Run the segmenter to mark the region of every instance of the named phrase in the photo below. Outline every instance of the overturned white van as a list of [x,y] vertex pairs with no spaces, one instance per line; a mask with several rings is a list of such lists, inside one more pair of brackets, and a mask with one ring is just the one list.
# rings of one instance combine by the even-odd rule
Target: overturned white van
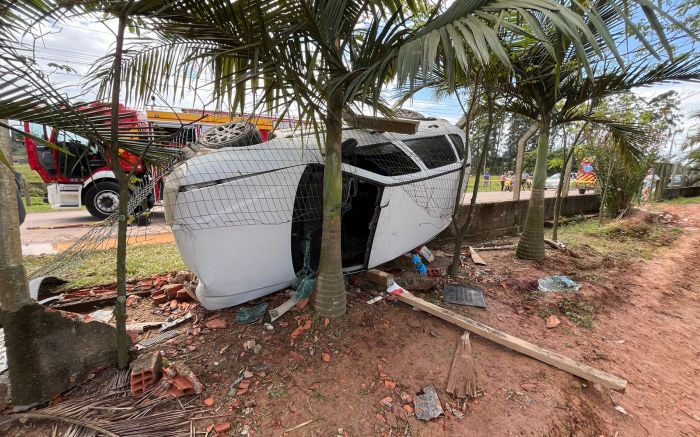
[[[171,225],[183,260],[199,279],[196,294],[203,306],[211,310],[236,305],[290,286],[303,266],[316,270],[320,251],[322,215],[323,158],[315,135],[303,135],[280,131],[275,138],[263,143],[216,149],[200,148],[193,156],[176,166],[166,178],[164,201],[167,222]],[[343,130],[343,174],[342,255],[344,272],[350,273],[368,269],[390,260],[432,239],[449,225],[457,197],[460,168],[469,161],[469,153],[464,154],[464,132],[446,120],[420,120],[417,131],[414,135],[380,132],[351,128]]]

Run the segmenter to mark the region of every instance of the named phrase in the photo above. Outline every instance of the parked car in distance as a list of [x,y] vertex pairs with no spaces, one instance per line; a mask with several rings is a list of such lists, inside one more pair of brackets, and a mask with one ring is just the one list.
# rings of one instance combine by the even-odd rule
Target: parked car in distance
[[[561,176],[561,173],[555,173],[546,179],[545,185],[545,189],[554,189],[554,190],[558,189],[559,184]],[[570,173],[570,187],[576,180],[576,173]]]

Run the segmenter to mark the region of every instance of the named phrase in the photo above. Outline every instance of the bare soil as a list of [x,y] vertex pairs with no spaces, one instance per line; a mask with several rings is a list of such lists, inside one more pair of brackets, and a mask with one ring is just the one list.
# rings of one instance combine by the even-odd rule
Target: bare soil
[[[371,284],[351,279],[347,317],[329,322],[315,318],[309,308],[292,310],[266,330],[261,324],[242,326],[234,323],[238,307],[210,313],[200,307],[186,308],[195,314],[195,322],[184,326],[181,335],[157,347],[169,361],[185,361],[207,387],[195,404],[213,396],[215,402],[209,413],[224,417],[196,422],[198,432],[210,424],[228,420],[233,426],[231,435],[275,436],[310,420],[314,421],[287,434],[303,436],[491,436],[514,435],[553,436],[700,436],[700,304],[697,298],[700,290],[700,205],[665,205],[666,216],[640,212],[619,224],[630,232],[611,232],[610,238],[628,238],[631,245],[650,237],[645,227],[660,224],[669,230],[661,240],[656,235],[652,260],[599,252],[582,241],[570,242],[573,252],[548,251],[546,260],[538,262],[518,260],[512,251],[482,251],[486,268],[466,262],[459,280],[484,288],[487,309],[443,305],[503,331],[629,380],[626,394],[610,391],[473,335],[471,339],[479,394],[465,403],[453,399],[444,391],[454,350],[462,330],[408,306],[383,300],[370,306],[365,302],[378,290]],[[451,412],[427,423],[410,415],[411,399],[427,385],[434,386],[443,405],[465,413],[461,419]],[[536,291],[538,278],[554,274],[568,275],[582,284],[581,293],[544,296]],[[417,296],[440,303],[441,278],[418,282],[413,274],[397,272],[397,282],[411,289],[424,288]],[[130,321],[162,320],[166,315],[147,297],[129,308]],[[244,369],[253,372],[249,392],[239,396],[229,396],[230,385]],[[11,429],[10,435],[41,435],[49,429],[29,423]],[[228,321],[225,329],[207,329],[204,322],[216,315]],[[291,333],[306,320],[313,320],[312,328],[293,339]],[[264,299],[274,308],[288,298],[283,292]],[[258,355],[242,346],[250,338],[263,345]],[[545,317],[556,314],[562,324],[552,329],[545,328]],[[449,256],[440,256],[433,267],[447,266]],[[98,385],[108,376],[99,375],[86,386]]]

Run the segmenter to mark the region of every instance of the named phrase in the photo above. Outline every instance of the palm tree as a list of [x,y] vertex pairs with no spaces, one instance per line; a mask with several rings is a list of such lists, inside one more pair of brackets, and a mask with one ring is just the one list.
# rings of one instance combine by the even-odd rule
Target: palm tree
[[[691,80],[697,78],[698,61],[685,56],[655,64],[646,59],[631,66],[624,66],[603,60],[598,63],[582,64],[572,43],[562,45],[560,32],[553,28],[547,35],[547,39],[522,46],[522,50],[514,55],[512,77],[502,85],[501,93],[512,98],[506,106],[509,111],[531,118],[539,123],[537,154],[532,191],[525,224],[516,252],[519,257],[527,259],[542,259],[544,255],[544,188],[546,176],[546,162],[551,130],[554,126],[575,121],[583,121],[607,126],[611,130],[613,142],[623,150],[623,156],[634,159],[631,136],[644,137],[638,126],[631,126],[596,114],[590,110],[600,98],[638,86],[645,86],[669,80]],[[621,21],[613,7],[609,6],[602,15],[605,27],[613,28]],[[549,50],[555,50],[560,63],[553,62]],[[614,50],[616,59],[621,56]]]

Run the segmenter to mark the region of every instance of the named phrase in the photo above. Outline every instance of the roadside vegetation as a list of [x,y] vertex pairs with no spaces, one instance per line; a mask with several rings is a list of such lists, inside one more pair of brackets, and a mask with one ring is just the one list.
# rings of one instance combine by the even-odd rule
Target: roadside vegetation
[[[126,260],[127,281],[186,269],[175,243],[138,245],[129,247]],[[115,280],[113,261],[116,255],[116,248],[98,252],[81,263],[71,272],[60,277],[69,281],[67,289],[113,284]],[[25,265],[28,272],[45,263],[49,263],[54,255],[45,255],[41,256],[25,256]]]

